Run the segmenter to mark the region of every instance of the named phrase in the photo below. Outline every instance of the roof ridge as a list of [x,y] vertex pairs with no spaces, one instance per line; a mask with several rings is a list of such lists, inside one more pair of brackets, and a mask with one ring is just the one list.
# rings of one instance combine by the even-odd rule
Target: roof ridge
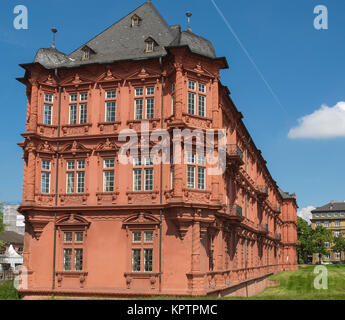
[[85,45],[86,45],[99,36],[104,33],[117,24],[118,24],[139,9],[147,5],[150,6],[155,9],[161,19],[167,24],[167,22],[162,17],[157,10],[153,5],[151,2],[146,2],[144,3],[135,9],[133,10],[125,16],[121,18],[115,22],[107,28],[100,32],[96,35],[83,44],[75,50],[68,55],[69,56],[70,56],[79,50]]

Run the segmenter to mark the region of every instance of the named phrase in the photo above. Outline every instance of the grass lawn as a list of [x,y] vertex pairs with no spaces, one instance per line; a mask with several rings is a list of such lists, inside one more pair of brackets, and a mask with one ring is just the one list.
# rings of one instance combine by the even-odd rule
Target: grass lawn
[[256,296],[248,299],[271,300],[345,300],[345,265],[340,264],[336,265],[329,265],[325,266],[328,272],[328,290],[322,289],[318,290],[314,288],[314,279],[319,275],[314,273],[315,266],[300,266],[298,271],[285,272],[271,276],[270,279],[280,281],[280,286],[266,288],[263,292]]
[[[328,265],[326,266],[328,273],[328,289],[326,290],[322,289],[318,290],[314,288],[314,279],[319,275],[314,273],[315,266],[300,266],[298,271],[291,271],[283,272],[272,276],[268,279],[281,281],[279,286],[266,288],[263,292],[255,296],[247,298],[241,297],[220,298],[227,300],[345,300],[345,265]],[[179,298],[173,297],[156,297],[150,299],[157,300],[179,300]],[[194,298],[197,300],[202,300],[215,299],[210,297],[206,297],[202,298]]]
[[19,300],[19,294],[15,288],[14,289],[13,282],[11,281],[3,283],[0,284],[0,300]]

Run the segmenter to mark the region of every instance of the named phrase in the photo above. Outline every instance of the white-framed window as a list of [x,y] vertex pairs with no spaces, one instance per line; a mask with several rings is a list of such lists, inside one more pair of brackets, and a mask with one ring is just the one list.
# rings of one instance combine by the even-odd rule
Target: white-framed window
[[[134,158],[133,161],[133,191],[153,191],[154,185],[154,176],[153,159],[149,157],[144,157],[144,161],[143,162],[141,158]],[[142,179],[144,176],[144,180]]]
[[87,104],[80,104],[80,115],[79,113],[80,124],[84,124],[87,123]]
[[334,214],[334,217],[338,217],[338,213],[336,211]]
[[327,215],[328,217],[332,217],[332,213],[329,212]]
[[142,88],[135,88],[135,96],[143,96],[144,89]]
[[72,241],[73,237],[73,233],[71,232],[64,232],[64,243],[71,243],[73,240]]
[[113,159],[104,159],[103,172],[103,192],[114,192],[114,175],[115,163],[115,159],[111,158]]
[[153,231],[133,231],[132,234],[132,272],[153,272],[153,251],[154,235]]
[[189,80],[188,83],[188,113],[190,114],[197,115],[202,117],[206,117],[206,85],[195,81]]
[[325,248],[329,248],[330,247],[330,243],[329,242],[325,242],[325,244],[324,242]]
[[330,260],[330,256],[331,255],[328,254],[324,255],[324,259],[328,260],[329,258]]
[[[135,88],[135,97],[136,97],[134,101],[134,116],[135,120],[139,120],[148,119],[153,119],[155,115],[155,100],[154,96],[155,92],[154,86],[146,86],[148,87]],[[145,106],[144,104],[145,101]]]
[[334,226],[336,227],[340,227],[340,222],[341,221],[337,220],[335,221],[334,222]]
[[339,237],[340,235],[340,231],[334,231],[334,235],[335,237]]
[[44,116],[43,123],[47,125],[51,125],[52,123],[52,118],[53,106],[51,105],[45,104],[44,107]]
[[105,121],[108,122],[115,122],[116,120],[116,101],[108,101],[106,102],[106,106]]
[[324,221],[324,227],[329,227],[329,221]]
[[341,253],[339,252],[335,252],[334,255],[335,259],[339,259],[337,260],[341,259]]
[[153,119],[154,117],[154,98],[146,98],[146,119]]
[[53,95],[48,93],[45,93],[44,96],[44,102],[51,103],[53,103]]
[[107,90],[105,96],[106,100],[105,105],[105,121],[108,122],[115,122],[116,120],[116,102],[117,104],[116,97],[117,99],[117,94],[116,90]]
[[67,161],[66,170],[66,193],[68,194],[79,193],[84,193],[85,191],[85,160],[69,160]]
[[76,124],[77,122],[77,105],[75,104],[69,106],[69,124]]
[[321,216],[324,217],[325,217],[325,213],[322,213]]
[[[200,154],[197,157],[196,154],[192,152],[188,152],[187,157],[187,188],[189,189],[193,189],[197,188],[199,190],[205,190],[206,188],[206,163],[205,156]],[[197,172],[197,176],[196,178],[196,174]]]
[[319,217],[319,213],[317,213],[316,212],[315,217]]
[[148,232],[144,232],[144,241],[145,243],[149,243],[153,242],[153,232],[151,231],[146,231]]
[[153,86],[151,87],[147,87],[146,90],[146,95],[154,95],[155,92],[153,91],[155,91]]
[[50,193],[50,189],[51,171],[51,161],[49,160],[42,160],[41,173],[41,193],[44,194],[48,194]]
[[316,226],[321,226],[321,222],[319,221],[317,221],[316,224]]
[[341,212],[340,215],[342,217],[344,217],[345,213],[344,215],[344,212]]
[[82,93],[78,94],[74,93],[70,95],[70,99],[69,97],[70,102],[69,109],[69,123],[70,125],[81,124],[86,124],[87,122],[87,107],[88,93]]
[[80,101],[87,101],[88,99],[88,93],[80,93]]
[[78,100],[78,95],[76,94],[70,94],[70,102],[77,102]]
[[142,233],[140,232],[133,232],[132,235],[132,241],[135,243],[140,243],[142,239],[141,237]]
[[82,231],[73,232],[69,231],[64,233],[63,256],[63,271],[83,271],[83,245],[84,237]]

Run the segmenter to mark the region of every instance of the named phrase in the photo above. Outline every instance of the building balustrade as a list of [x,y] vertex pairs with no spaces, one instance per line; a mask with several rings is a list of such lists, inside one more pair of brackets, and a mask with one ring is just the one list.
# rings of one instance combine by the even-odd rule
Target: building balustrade
[[235,205],[231,208],[230,213],[231,216],[243,217],[243,212],[242,207],[238,206],[240,205]]
[[205,277],[206,287],[210,290],[214,290],[239,284],[239,283],[260,277],[268,274],[282,271],[283,265],[281,264],[275,264],[271,265],[259,266],[227,270],[216,271],[206,272]]
[[268,224],[260,224],[259,223],[258,228],[260,232],[265,233],[267,234],[268,232]]
[[227,164],[231,166],[234,166],[239,167],[244,164],[243,159],[243,153],[239,147],[235,144],[228,144],[227,147]]
[[263,195],[269,196],[268,195],[268,186],[266,185],[258,185],[257,188],[257,192],[262,194]]

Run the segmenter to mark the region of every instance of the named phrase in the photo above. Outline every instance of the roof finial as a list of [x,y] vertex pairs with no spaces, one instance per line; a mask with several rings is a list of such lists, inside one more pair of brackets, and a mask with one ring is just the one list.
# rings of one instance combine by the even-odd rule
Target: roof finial
[[192,15],[192,14],[189,10],[186,14],[186,15],[188,18],[188,26],[187,31],[193,32],[192,31],[190,24],[190,18]]
[[55,28],[52,28],[51,30],[53,34],[53,38],[51,48],[55,48],[54,49],[56,48],[55,43],[55,34],[59,31]]

